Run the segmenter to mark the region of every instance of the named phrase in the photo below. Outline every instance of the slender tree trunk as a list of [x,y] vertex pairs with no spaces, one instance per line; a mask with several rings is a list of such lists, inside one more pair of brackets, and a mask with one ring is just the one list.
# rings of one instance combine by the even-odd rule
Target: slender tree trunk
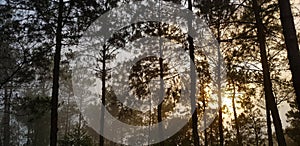
[[300,110],[300,56],[299,49],[294,21],[291,10],[290,1],[291,0],[277,0],[279,1],[280,15],[280,19],[282,24],[284,39],[285,37],[285,42],[288,55],[289,62],[292,75],[293,84],[295,91],[296,95],[296,99],[298,107],[298,110]]
[[[191,65],[191,99],[192,109],[195,109],[193,113],[192,114],[192,124],[193,134],[194,144],[195,146],[199,146],[199,142],[198,125],[198,119],[197,110],[195,94],[195,90],[196,82],[194,77],[196,76],[195,73],[194,66],[195,65]],[[191,60],[193,60],[191,63],[192,64],[193,64],[194,60],[194,51],[193,43],[190,43],[194,41],[193,40],[190,36],[188,39],[189,40],[190,48],[190,52]]]
[[[219,106],[218,104],[219,108],[219,114],[218,123],[220,142],[219,140],[220,144],[220,146],[223,146],[224,144],[223,128],[223,124],[221,123],[223,123],[222,114],[222,106],[221,91],[221,86],[219,82],[218,87],[218,98]],[[220,78],[220,77],[221,76],[217,77]],[[219,79],[218,79],[219,81],[221,80]],[[219,70],[218,72],[220,72]]]
[[[163,98],[164,92],[163,94],[164,90],[163,78],[162,63],[162,58],[159,58],[160,70],[161,68],[160,75],[160,98],[159,96],[161,102],[158,106],[157,113],[158,111],[157,119],[158,117],[159,128],[159,132],[158,136],[161,136],[159,137],[163,136],[163,129],[162,125],[163,126],[161,122],[162,122],[162,106],[163,102],[162,99],[163,101],[164,96]],[[163,140],[162,142],[159,143],[159,145],[163,146],[164,144]]]
[[260,8],[257,2],[257,0],[253,0],[253,7],[255,15],[256,25],[260,51],[261,61],[263,69],[263,78],[265,95],[266,101],[267,101],[271,111],[273,121],[275,128],[277,139],[279,146],[286,146],[286,144],[283,132],[282,125],[277,106],[274,95],[273,94],[272,85],[270,77],[269,67],[266,52],[266,48],[265,44],[266,42],[265,37],[264,28],[260,14]]
[[[162,122],[162,106],[164,98],[164,88],[163,71],[164,71],[163,64],[163,59],[162,44],[162,40],[161,38],[159,44],[160,44],[159,48],[160,46],[160,56],[159,60],[160,72],[160,93],[159,97],[161,102],[158,106],[158,113],[157,117],[158,115],[159,131],[159,136],[162,137],[163,135],[163,129],[162,125],[163,126],[161,122]],[[159,143],[160,145],[161,146],[165,145],[163,141]],[[159,28],[160,31],[163,28]]]
[[[191,82],[191,103],[192,109],[196,109],[195,110],[192,114],[192,129],[194,144],[194,146],[199,146],[200,144],[199,140],[198,127],[198,121],[197,108],[195,95],[196,93],[196,76],[194,62],[195,62],[194,49],[193,38],[189,35],[187,39],[188,39],[189,47],[189,53],[191,61],[190,63],[190,67],[191,73],[190,72]],[[190,0],[188,0],[188,8],[191,12],[192,10],[192,1]],[[188,26],[188,31],[191,31],[192,25],[192,21],[191,23],[189,19]]]
[[272,130],[271,125],[270,110],[267,100],[266,103],[266,112],[267,122],[267,126],[268,140],[268,144],[269,146],[273,146]]
[[[219,127],[220,146],[223,146],[224,144],[223,126],[223,122],[222,109],[222,105],[221,88],[221,65],[220,67],[221,63],[221,58],[220,43],[221,43],[220,39],[221,35],[220,26],[220,22],[218,22],[217,25],[217,40],[219,44],[218,51],[218,66],[217,73],[218,77],[217,81],[218,91],[218,99],[219,113],[219,117],[218,121]],[[219,20],[221,19],[220,14],[222,12],[218,12],[219,18],[218,16]]]
[[106,46],[103,46],[102,55],[102,78],[101,76],[102,84],[102,99],[101,99],[103,106],[101,106],[100,121],[100,131],[99,146],[104,146],[104,137],[102,135],[104,132],[104,117],[105,111],[104,113],[105,108],[106,100],[105,102],[106,96],[106,87],[105,89],[106,81],[106,48],[107,50]]
[[58,118],[58,105],[59,85],[59,80],[60,62],[61,58],[62,38],[62,25],[63,19],[62,20],[63,6],[64,5],[63,0],[59,0],[58,17],[57,22],[56,35],[56,46],[54,58],[53,80],[52,94],[51,103],[51,120],[50,139],[50,146],[56,146],[57,144],[57,136],[58,128],[57,124]]
[[233,90],[232,103],[234,115],[235,125],[235,127],[237,134],[236,136],[238,141],[238,145],[240,146],[242,145],[242,141],[239,129],[239,122],[237,118],[237,114],[235,104],[235,98],[236,92],[234,80],[233,82],[232,80]]

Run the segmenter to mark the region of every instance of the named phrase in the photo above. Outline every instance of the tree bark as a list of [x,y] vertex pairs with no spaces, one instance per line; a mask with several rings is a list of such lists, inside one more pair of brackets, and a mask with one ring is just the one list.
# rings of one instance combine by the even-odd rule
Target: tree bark
[[265,47],[266,40],[264,30],[264,28],[260,14],[260,7],[257,2],[257,0],[253,0],[253,8],[255,15],[258,39],[260,51],[261,61],[263,69],[263,77],[264,89],[266,101],[268,104],[270,108],[272,116],[276,134],[277,139],[279,146],[286,146],[286,143],[283,132],[281,120],[279,114],[273,93],[271,80],[270,77],[269,67],[266,52],[266,45]]
[[102,82],[102,100],[101,98],[102,104],[100,114],[100,131],[99,146],[104,146],[104,137],[102,135],[104,132],[104,117],[105,111],[104,113],[106,101],[105,98],[106,100],[106,87],[105,89],[106,83],[106,49],[107,49],[105,45],[103,46],[102,55],[102,74],[101,78]]
[[59,0],[58,17],[57,21],[57,25],[55,37],[56,37],[56,45],[54,59],[53,79],[52,93],[51,104],[51,120],[50,139],[50,146],[56,146],[57,144],[57,139],[58,123],[57,125],[58,117],[58,105],[59,85],[59,80],[60,62],[61,58],[62,40],[62,26],[63,18],[62,20],[63,6],[64,5],[63,0]]
[[233,90],[232,103],[234,115],[235,123],[235,127],[237,134],[236,136],[238,141],[238,145],[240,146],[242,145],[242,141],[239,129],[239,122],[237,118],[237,114],[235,104],[235,96],[236,92],[234,80],[233,82],[232,80]]
[[218,82],[218,99],[219,105],[218,103],[219,109],[218,113],[219,112],[218,122],[219,134],[220,142],[219,140],[220,146],[223,146],[224,144],[223,128],[223,123],[222,125],[223,121],[222,110],[222,105],[221,92],[220,77],[220,67],[218,70],[219,77],[218,78],[219,82],[218,80],[219,84]]
[[299,48],[294,21],[291,10],[290,1],[288,0],[279,0],[280,16],[281,24],[282,22],[283,33],[285,40],[286,47],[288,55],[288,58],[292,75],[292,80],[296,95],[296,99],[298,107],[298,110],[300,110],[300,57]]
[[[196,76],[194,62],[195,62],[194,49],[193,38],[189,35],[187,39],[189,44],[189,53],[191,62],[190,63],[190,67],[191,73],[190,71],[191,83],[191,103],[192,109],[195,109],[193,113],[192,114],[192,126],[193,140],[194,146],[199,146],[200,144],[199,140],[198,127],[198,121],[197,108],[195,95],[196,93]],[[191,12],[192,10],[192,1],[190,0],[188,0],[188,8]],[[188,26],[188,31],[191,31],[192,25],[192,23],[189,19]]]
[[[221,38],[220,40],[221,35],[220,26],[220,22],[218,22],[217,25],[217,40],[219,44],[218,49],[218,66],[217,73],[218,77],[217,78],[218,94],[217,96],[218,96],[219,115],[218,120],[219,134],[220,142],[219,140],[220,146],[222,146],[224,145],[223,122],[222,109],[222,105],[221,88],[221,65],[220,67],[221,63],[221,53],[220,48]],[[220,14],[220,12],[218,12],[219,14],[219,20],[221,19]]]
[[[163,126],[161,122],[162,122],[162,106],[164,98],[164,88],[163,71],[164,71],[163,64],[163,60],[162,43],[162,39],[160,39],[160,47],[159,45],[160,49],[160,56],[159,60],[160,72],[160,93],[159,97],[161,102],[158,106],[157,110],[158,114],[157,117],[158,115],[159,131],[159,136],[162,137],[163,135],[163,129],[162,125]],[[163,141],[159,143],[160,146],[164,146],[164,142]],[[161,28],[158,29],[161,30]]]

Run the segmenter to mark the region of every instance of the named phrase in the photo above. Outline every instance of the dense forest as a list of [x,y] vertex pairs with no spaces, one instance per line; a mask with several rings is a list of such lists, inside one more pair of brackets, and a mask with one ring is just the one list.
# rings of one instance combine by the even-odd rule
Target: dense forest
[[140,145],[227,146],[267,146],[300,146],[300,55],[299,51],[300,37],[300,0],[294,0],[87,0],[0,0],[0,146],[69,146]]

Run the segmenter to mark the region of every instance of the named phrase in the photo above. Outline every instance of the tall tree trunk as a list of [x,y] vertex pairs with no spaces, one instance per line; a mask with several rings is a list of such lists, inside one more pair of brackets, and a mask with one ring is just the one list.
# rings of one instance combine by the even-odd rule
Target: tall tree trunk
[[[161,138],[163,135],[163,129],[162,125],[163,126],[161,122],[162,122],[162,106],[164,98],[164,88],[163,71],[164,71],[163,64],[163,60],[162,43],[162,39],[160,38],[159,46],[160,48],[160,56],[159,60],[160,72],[160,93],[159,97],[161,102],[158,106],[157,111],[158,109],[158,116],[157,114],[158,118],[159,128],[159,134],[158,134]],[[163,141],[159,143],[160,145],[161,146],[165,145]],[[159,30],[163,29],[161,28],[163,27],[159,28]]]
[[59,85],[59,80],[60,62],[61,58],[62,40],[62,26],[63,21],[62,17],[63,9],[63,4],[64,6],[63,0],[59,0],[58,16],[57,21],[57,25],[55,37],[56,37],[56,46],[54,58],[53,80],[52,92],[51,105],[51,120],[50,139],[50,146],[56,146],[57,144],[57,139],[58,125],[57,120],[58,122],[58,105]]
[[[193,38],[189,35],[187,39],[188,39],[189,47],[189,53],[191,62],[190,63],[190,67],[191,73],[190,71],[191,85],[191,103],[192,109],[196,109],[195,110],[192,114],[192,129],[194,144],[194,146],[199,146],[200,144],[199,140],[198,127],[198,121],[197,108],[195,95],[196,93],[196,76],[194,62],[195,62],[194,49]],[[192,1],[190,0],[188,0],[188,8],[191,12],[192,10]],[[188,26],[188,31],[191,31],[192,25],[192,23],[189,19]]]
[[7,87],[5,87],[4,92],[4,109],[3,124],[2,122],[3,126],[3,145],[5,146],[9,146],[10,144],[10,132],[11,134],[10,129],[10,94],[9,96]]
[[[162,64],[163,60],[162,62],[162,58],[159,58],[160,70],[160,96],[159,94],[160,101],[162,101],[158,106],[157,111],[157,115],[159,126],[159,132],[158,136],[161,137],[163,136],[163,129],[162,125],[163,126],[161,122],[162,122],[162,109],[164,90],[163,75],[163,73],[162,68],[163,70]],[[163,146],[164,144],[163,140],[162,142],[159,143],[159,145]]]
[[104,117],[105,111],[104,113],[105,108],[106,90],[105,86],[106,84],[106,49],[107,49],[105,45],[103,46],[102,55],[102,74],[101,78],[102,82],[102,99],[101,99],[103,106],[101,106],[100,117],[100,131],[99,146],[104,146],[104,137],[102,135],[104,132]]
[[[219,140],[220,146],[221,146],[225,145],[224,144],[223,127],[223,123],[222,125],[223,122],[222,113],[222,106],[221,91],[221,87],[220,83],[218,83],[218,99],[219,105],[218,103],[219,109],[219,113],[218,122],[219,134],[220,142]],[[219,73],[218,73],[219,75],[218,79],[219,81],[218,82],[220,82],[220,76],[219,72],[220,74],[220,67],[218,70]]]
[[264,30],[264,28],[260,14],[260,7],[257,2],[257,0],[253,0],[253,8],[255,15],[256,25],[260,51],[261,61],[263,69],[263,77],[264,89],[266,101],[268,104],[271,111],[273,121],[275,128],[277,139],[279,146],[286,146],[286,144],[283,132],[282,125],[277,106],[274,95],[273,94],[272,85],[270,77],[269,67],[266,52],[266,45],[265,47],[266,40]]
[[232,80],[233,90],[232,103],[234,115],[235,125],[235,127],[237,134],[236,136],[238,141],[238,145],[240,146],[242,145],[242,141],[239,129],[239,122],[237,118],[237,114],[235,104],[235,97],[236,93],[235,90],[236,92],[235,86],[235,82],[233,81]]
[[266,112],[267,122],[267,126],[268,140],[268,144],[269,146],[273,146],[273,139],[272,134],[271,121],[270,114],[270,110],[267,100],[266,102]]
[[289,62],[292,75],[292,79],[294,88],[295,89],[297,105],[298,105],[298,110],[300,110],[300,56],[299,49],[294,22],[293,16],[291,11],[290,0],[277,0],[279,1],[280,15],[280,19],[282,24],[284,39],[285,37],[285,42],[288,55]]
[[[218,99],[219,113],[218,122],[219,130],[220,146],[223,146],[224,144],[223,126],[223,122],[222,109],[222,105],[221,88],[221,57],[220,45],[221,41],[220,37],[221,37],[220,25],[220,21],[218,21],[217,26],[217,40],[219,44],[218,49],[218,61],[217,78],[218,94]],[[221,19],[220,14],[222,12],[218,12],[219,17],[218,15],[219,20]]]

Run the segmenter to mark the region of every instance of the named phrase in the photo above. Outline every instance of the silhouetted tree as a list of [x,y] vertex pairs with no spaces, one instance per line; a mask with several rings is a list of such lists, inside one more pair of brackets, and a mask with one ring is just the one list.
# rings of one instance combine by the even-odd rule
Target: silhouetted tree
[[293,84],[295,91],[296,95],[296,99],[299,111],[300,109],[300,75],[299,77],[300,71],[300,57],[299,46],[297,38],[295,26],[293,16],[291,11],[290,0],[278,0],[279,4],[280,12],[280,18],[283,30],[283,34],[285,39],[285,43],[288,54],[289,64],[290,64],[290,68],[292,75]]
[[259,3],[255,0],[253,0],[253,7],[255,15],[256,24],[257,30],[257,35],[259,43],[261,57],[261,61],[263,69],[263,73],[264,87],[266,102],[269,107],[271,111],[272,116],[276,134],[279,145],[285,146],[286,144],[283,132],[282,125],[277,106],[273,92],[272,85],[270,77],[270,73],[269,64],[267,59],[266,48],[266,40],[264,31],[264,27],[262,21],[260,13],[261,13]]

